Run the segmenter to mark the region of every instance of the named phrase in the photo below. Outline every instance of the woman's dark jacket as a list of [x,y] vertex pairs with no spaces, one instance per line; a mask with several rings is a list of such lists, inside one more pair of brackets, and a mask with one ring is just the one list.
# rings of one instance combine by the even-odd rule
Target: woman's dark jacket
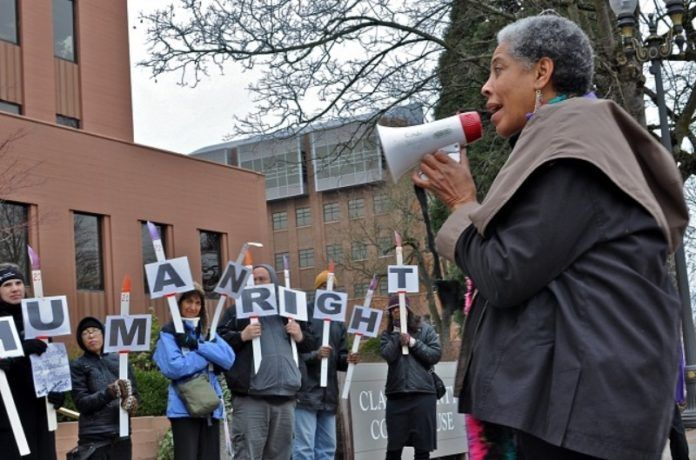
[[[20,456],[11,428],[4,403],[0,397],[0,443],[2,450],[0,457],[4,460],[51,460],[56,458],[54,432],[48,431],[45,399],[36,397],[30,360],[28,356],[13,358],[8,358],[9,369],[5,371],[12,394],[31,453],[27,456]],[[20,305],[10,305],[0,300],[0,317],[12,317],[21,339],[24,339],[24,329]]]
[[[321,410],[335,413],[338,406],[338,380],[337,371],[346,371],[348,366],[348,351],[346,343],[346,328],[343,322],[331,321],[329,343],[333,350],[328,360],[327,387],[320,387],[321,365],[321,359],[318,355],[318,349],[322,343],[319,341],[317,349],[308,353],[300,353],[300,368],[302,375],[302,387],[297,397],[298,407],[316,411]],[[323,331],[323,319],[312,319],[311,326],[314,331]],[[309,309],[310,316],[313,311],[313,304]]]
[[[112,397],[106,387],[119,378],[119,356],[114,353],[99,356],[88,351],[79,358],[71,362],[72,396],[80,416],[78,424],[78,435],[81,440],[93,440],[115,438],[119,438],[119,407],[120,399]],[[132,387],[133,394],[139,399],[139,395],[134,377],[131,369],[129,369],[129,377]]]
[[403,355],[400,340],[400,333],[396,332],[384,331],[380,338],[380,354],[388,364],[388,371],[385,389],[386,396],[402,393],[424,393],[435,394],[436,392],[432,376],[428,371],[441,359],[441,347],[438,335],[432,326],[422,321],[417,331],[410,335],[415,339],[415,344],[409,348],[409,355]]
[[479,292],[467,319],[455,387],[460,390],[460,409],[483,420],[521,430],[556,445],[601,458],[634,460],[660,458],[672,419],[677,371],[681,307],[670,278],[667,263],[668,251],[679,244],[687,216],[679,173],[672,158],[638,124],[611,102],[579,99],[543,107],[526,127],[483,204],[469,203],[458,208],[441,228],[437,239],[438,253],[454,261],[472,278]]

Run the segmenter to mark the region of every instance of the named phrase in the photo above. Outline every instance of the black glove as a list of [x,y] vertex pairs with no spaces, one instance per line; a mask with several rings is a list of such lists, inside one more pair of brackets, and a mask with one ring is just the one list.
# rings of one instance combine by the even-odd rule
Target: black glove
[[47,400],[52,404],[53,404],[56,410],[63,406],[63,405],[65,401],[65,394],[62,392],[49,392],[47,396]]
[[47,349],[47,345],[44,341],[37,339],[30,339],[28,340],[22,341],[22,347],[26,356],[33,354],[40,355],[44,353]]
[[0,359],[0,370],[7,371],[9,371],[12,366],[13,363],[12,358],[7,358],[3,359]]
[[191,350],[196,350],[198,347],[198,341],[194,337],[184,333],[175,333],[175,340],[178,346],[182,348],[187,348]]

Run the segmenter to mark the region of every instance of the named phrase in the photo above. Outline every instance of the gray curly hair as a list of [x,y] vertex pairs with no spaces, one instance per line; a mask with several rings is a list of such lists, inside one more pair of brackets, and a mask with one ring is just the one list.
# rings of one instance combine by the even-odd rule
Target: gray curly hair
[[588,37],[578,25],[567,19],[554,14],[542,14],[542,15],[526,17],[508,25],[498,32],[497,36],[498,44],[506,44],[511,55],[530,68],[542,57],[547,57],[554,61],[554,70],[551,79],[554,89],[561,94],[576,95],[582,95],[591,90],[594,67],[594,53]]

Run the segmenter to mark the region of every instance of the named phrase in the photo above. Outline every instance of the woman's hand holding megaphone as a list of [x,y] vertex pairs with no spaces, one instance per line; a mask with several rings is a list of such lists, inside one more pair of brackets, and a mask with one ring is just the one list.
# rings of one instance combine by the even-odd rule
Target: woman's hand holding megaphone
[[446,152],[439,150],[432,154],[427,154],[422,158],[419,169],[412,174],[412,181],[418,186],[430,191],[447,206],[452,210],[465,203],[476,201],[476,186],[471,173],[468,159],[466,155],[466,150],[463,146],[460,150],[460,162],[455,161]]

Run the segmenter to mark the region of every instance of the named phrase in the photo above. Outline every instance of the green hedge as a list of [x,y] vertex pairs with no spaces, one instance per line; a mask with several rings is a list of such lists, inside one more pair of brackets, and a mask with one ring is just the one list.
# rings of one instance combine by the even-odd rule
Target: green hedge
[[162,375],[158,370],[142,370],[134,367],[135,378],[140,396],[140,402],[136,416],[158,416],[165,415],[167,404],[167,391],[169,380]]

